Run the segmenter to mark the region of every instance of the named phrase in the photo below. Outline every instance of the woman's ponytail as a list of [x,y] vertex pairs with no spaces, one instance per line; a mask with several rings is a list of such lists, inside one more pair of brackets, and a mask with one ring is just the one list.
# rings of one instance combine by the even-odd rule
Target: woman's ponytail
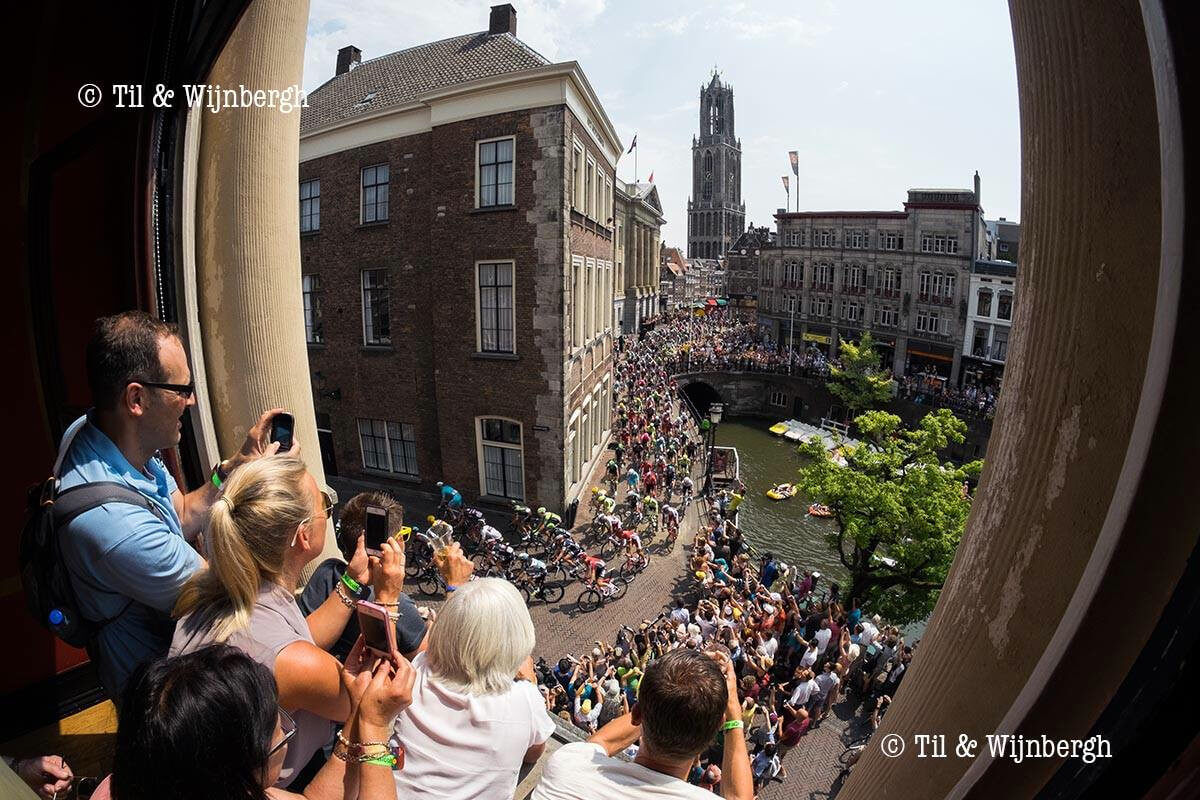
[[284,552],[296,529],[311,512],[311,501],[304,487],[305,466],[298,459],[281,456],[256,459],[238,468],[225,484],[221,498],[212,506],[206,536],[208,567],[197,572],[182,588],[174,610],[175,617],[197,613],[197,624],[211,624],[214,640],[223,642],[234,632],[246,626],[263,581],[277,579],[282,568]]

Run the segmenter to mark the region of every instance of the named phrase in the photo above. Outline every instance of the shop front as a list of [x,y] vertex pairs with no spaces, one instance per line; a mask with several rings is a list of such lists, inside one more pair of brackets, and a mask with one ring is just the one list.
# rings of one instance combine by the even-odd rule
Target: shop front
[[906,352],[905,365],[905,376],[915,376],[944,384],[951,376],[954,357],[954,349],[948,346],[919,341],[910,341]]

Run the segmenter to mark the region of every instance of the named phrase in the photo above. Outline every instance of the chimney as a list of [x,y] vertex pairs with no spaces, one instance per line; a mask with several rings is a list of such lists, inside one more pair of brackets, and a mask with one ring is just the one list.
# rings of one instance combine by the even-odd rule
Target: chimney
[[977,170],[974,175],[974,187],[975,203],[978,205],[981,199],[980,192],[981,187],[980,182],[980,177]]
[[335,75],[341,75],[350,71],[361,63],[361,50],[354,46],[347,46],[339,49]]
[[508,33],[516,36],[516,12],[514,7],[510,4],[491,6],[488,34],[493,35]]

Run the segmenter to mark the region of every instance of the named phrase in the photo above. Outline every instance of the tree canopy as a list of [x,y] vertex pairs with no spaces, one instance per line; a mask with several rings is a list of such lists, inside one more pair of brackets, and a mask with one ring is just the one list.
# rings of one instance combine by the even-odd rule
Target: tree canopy
[[858,343],[848,340],[840,341],[838,355],[841,366],[831,365],[827,387],[834,396],[841,400],[853,415],[885,405],[891,398],[891,375],[880,368],[880,356],[876,350],[873,338],[869,332],[865,332]]
[[850,591],[843,595],[899,624],[924,619],[933,609],[965,527],[971,501],[964,493],[964,482],[979,475],[983,461],[976,460],[960,467],[938,462],[938,453],[949,444],[963,442],[967,425],[945,408],[927,414],[915,429],[904,429],[898,416],[876,410],[854,419],[863,442],[841,448],[847,465],[836,464],[820,439],[811,440],[800,448],[810,460],[801,470],[798,485],[806,495],[830,507],[834,528],[827,540],[851,575]]

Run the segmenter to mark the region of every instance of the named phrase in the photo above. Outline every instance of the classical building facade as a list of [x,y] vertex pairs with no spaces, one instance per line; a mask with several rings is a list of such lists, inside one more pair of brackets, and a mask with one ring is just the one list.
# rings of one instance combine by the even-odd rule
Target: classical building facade
[[761,260],[757,318],[774,339],[797,346],[816,345],[835,355],[839,338],[856,338],[869,329],[896,375],[920,373],[958,384],[967,311],[967,295],[974,262],[987,254],[987,236],[980,203],[979,179],[976,173],[974,190],[942,189],[911,189],[903,211],[777,213],[776,248],[765,251]]
[[692,141],[692,186],[688,206],[688,257],[712,259],[721,257],[743,231],[745,223],[745,205],[742,200],[741,183],[742,176],[740,139],[735,134],[734,98],[732,86],[722,83],[715,70],[709,83],[700,89],[699,136]]
[[652,183],[628,183],[618,179],[614,198],[619,252],[618,264],[624,263],[623,284],[622,316],[618,321],[619,333],[637,333],[642,321],[659,314],[659,258],[661,227],[665,222],[657,189]]
[[311,94],[301,122],[299,197],[303,292],[313,391],[327,472],[387,483],[393,481],[429,487],[441,479],[459,488],[471,503],[522,500],[560,508],[578,496],[589,468],[603,452],[612,394],[613,201],[616,162],[622,148],[612,124],[576,62],[551,63],[516,38],[516,14],[511,5],[493,6],[488,30],[422,45],[364,62],[355,47],[340,51],[337,74]]

